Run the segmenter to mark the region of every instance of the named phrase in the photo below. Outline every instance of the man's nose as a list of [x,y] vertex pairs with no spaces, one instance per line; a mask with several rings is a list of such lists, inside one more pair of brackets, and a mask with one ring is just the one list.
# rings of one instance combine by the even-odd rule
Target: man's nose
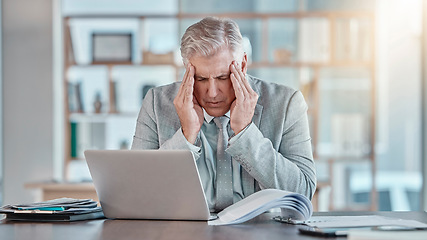
[[218,88],[217,83],[214,78],[213,80],[212,78],[210,79],[209,80],[208,93],[208,97],[215,97],[218,93]]

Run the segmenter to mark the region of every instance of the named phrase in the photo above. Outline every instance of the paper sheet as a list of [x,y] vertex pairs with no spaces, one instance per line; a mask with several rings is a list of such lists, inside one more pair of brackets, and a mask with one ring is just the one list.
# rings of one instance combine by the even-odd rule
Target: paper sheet
[[312,204],[308,198],[300,194],[274,189],[265,189],[255,193],[228,207],[219,213],[218,214],[218,219],[210,221],[208,221],[208,225],[220,225],[239,224],[255,217],[273,208],[281,208],[282,217],[290,218],[302,221],[310,218],[313,211]]
[[376,215],[366,215],[364,216],[312,216],[309,220],[305,221],[305,224],[312,227],[325,228],[331,227],[335,228],[344,227],[358,227],[381,226],[386,226],[390,225],[395,226],[400,226],[420,228],[427,228],[427,224],[419,222],[419,221],[385,217]]
[[427,231],[418,231],[420,230],[414,231],[379,231],[362,229],[353,229],[348,232],[347,240],[400,240],[404,239],[417,240],[423,240],[427,239]]

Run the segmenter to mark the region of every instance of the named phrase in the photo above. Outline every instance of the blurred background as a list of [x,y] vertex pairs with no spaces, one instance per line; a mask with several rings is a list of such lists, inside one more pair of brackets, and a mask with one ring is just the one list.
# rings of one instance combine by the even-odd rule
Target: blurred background
[[179,50],[180,38],[188,26],[209,15],[232,18],[239,24],[250,63],[248,73],[264,80],[290,86],[302,92],[309,106],[310,129],[318,178],[318,189],[313,202],[317,211],[362,210],[427,210],[426,189],[426,98],[426,2],[422,0],[207,0],[120,0],[1,0],[1,85],[0,204],[37,201],[59,196],[92,196],[94,192],[83,154],[85,149],[130,149],[137,116],[144,94],[152,87],[180,81],[184,73]]

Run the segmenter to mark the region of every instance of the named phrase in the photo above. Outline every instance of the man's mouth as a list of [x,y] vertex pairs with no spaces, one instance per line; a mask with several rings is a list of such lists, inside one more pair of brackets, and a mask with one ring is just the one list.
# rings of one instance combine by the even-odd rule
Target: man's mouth
[[206,102],[206,105],[209,107],[216,107],[220,106],[222,102],[220,101],[209,101],[211,102]]

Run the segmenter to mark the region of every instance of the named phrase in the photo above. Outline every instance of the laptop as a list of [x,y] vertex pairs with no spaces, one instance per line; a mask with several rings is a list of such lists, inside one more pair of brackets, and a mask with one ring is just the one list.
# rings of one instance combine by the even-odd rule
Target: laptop
[[84,154],[104,213],[107,218],[124,219],[151,219],[174,220],[209,220],[215,217],[211,217],[196,164],[190,151],[182,150],[86,150]]

